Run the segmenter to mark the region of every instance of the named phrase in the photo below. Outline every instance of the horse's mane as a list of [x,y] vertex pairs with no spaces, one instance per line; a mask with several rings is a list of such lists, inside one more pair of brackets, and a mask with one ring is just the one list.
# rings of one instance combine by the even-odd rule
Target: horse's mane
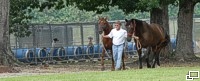
[[145,32],[142,27],[145,27],[142,25],[146,24],[148,27],[148,23],[145,21],[140,20],[138,19],[134,19],[133,17],[132,21],[135,20],[136,26],[136,32],[141,32],[139,33]]
[[108,21],[109,29],[113,29],[113,27]]
[[[107,20],[106,23],[107,21],[108,31],[107,30],[106,34],[110,33],[110,32],[113,28],[113,27]],[[103,29],[104,33],[106,32],[104,31]]]
[[131,20],[135,20],[136,24],[140,26],[141,24],[142,26],[144,21],[146,23],[148,22],[137,19],[133,19]]

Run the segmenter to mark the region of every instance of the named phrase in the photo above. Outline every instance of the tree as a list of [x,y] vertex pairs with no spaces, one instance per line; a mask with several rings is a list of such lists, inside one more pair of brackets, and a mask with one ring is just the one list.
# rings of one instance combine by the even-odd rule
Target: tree
[[[17,59],[13,56],[10,45],[9,34],[10,33],[16,32],[21,33],[15,30],[18,29],[13,27],[16,27],[13,25],[26,24],[26,20],[23,19],[30,19],[30,16],[26,16],[26,14],[24,10],[29,7],[32,8],[40,7],[38,0],[6,0],[0,0],[0,65],[4,65],[7,66],[12,65],[16,63],[18,63]],[[23,28],[19,28],[22,31],[21,34],[15,34],[19,36],[25,36],[22,34],[27,34],[25,30],[29,28],[24,27]],[[10,11],[11,8],[11,13]]]
[[179,0],[179,6],[178,19],[178,23],[177,40],[175,55],[175,58],[181,61],[182,61],[195,58],[194,52],[193,49],[193,37],[192,33],[193,27],[193,19],[194,7],[196,4],[196,3],[200,2],[200,0]]
[[[152,8],[150,12],[151,17],[150,19],[151,23],[156,23],[163,27],[169,35],[169,20],[168,9],[168,5],[174,3],[175,0],[156,0],[159,1],[155,4],[158,4],[158,7]],[[167,47],[166,51],[164,51],[164,53],[160,56],[164,56],[165,58],[169,58],[170,54],[172,54],[172,52],[171,43],[169,43]]]
[[10,48],[9,44],[10,46],[9,37],[9,12],[10,4],[10,0],[0,0],[0,65],[4,65],[7,66],[12,64],[13,62],[14,56],[13,58]]

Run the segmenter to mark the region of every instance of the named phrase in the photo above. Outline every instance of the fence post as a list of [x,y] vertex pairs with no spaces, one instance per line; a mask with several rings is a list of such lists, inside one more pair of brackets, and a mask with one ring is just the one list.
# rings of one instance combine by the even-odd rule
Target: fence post
[[35,34],[37,34],[35,32],[36,28],[33,24],[32,26],[32,30],[33,40],[33,46],[34,50],[33,52],[34,56],[36,65],[37,64],[37,60],[36,47],[36,38]]
[[99,24],[95,23],[95,29],[96,41],[95,39],[96,44],[99,44],[99,36],[98,29],[98,25]]
[[83,28],[82,23],[80,23],[80,27],[81,39],[81,45],[83,46],[84,45],[83,32]]

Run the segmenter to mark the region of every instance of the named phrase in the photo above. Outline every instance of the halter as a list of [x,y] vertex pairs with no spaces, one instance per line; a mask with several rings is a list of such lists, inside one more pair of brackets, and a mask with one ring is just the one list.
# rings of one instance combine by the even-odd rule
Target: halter
[[130,28],[133,28],[133,33],[132,34],[130,33],[127,34],[132,36],[134,34],[135,36],[135,26],[136,28],[135,19],[132,24],[132,22],[129,24],[133,26]]
[[136,26],[135,21],[134,19],[133,23],[130,24],[132,24],[134,29],[133,34],[135,34],[135,30]]

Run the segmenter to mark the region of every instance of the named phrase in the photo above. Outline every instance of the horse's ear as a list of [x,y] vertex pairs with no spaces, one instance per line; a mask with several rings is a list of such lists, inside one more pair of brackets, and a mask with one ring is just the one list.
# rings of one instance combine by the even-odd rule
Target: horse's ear
[[134,20],[135,19],[131,19],[132,23]]
[[125,22],[128,22],[127,18],[126,20],[125,18]]
[[103,19],[108,20],[108,17],[107,16]]
[[100,20],[100,18],[102,17],[98,16],[99,20]]

